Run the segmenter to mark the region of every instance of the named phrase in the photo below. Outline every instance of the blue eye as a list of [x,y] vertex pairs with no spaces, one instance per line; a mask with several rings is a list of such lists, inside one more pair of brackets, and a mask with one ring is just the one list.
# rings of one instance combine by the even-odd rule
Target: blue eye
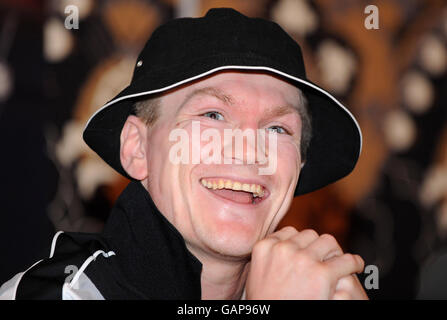
[[288,134],[288,131],[287,130],[280,126],[272,126],[266,129],[270,131],[275,131],[280,134]]
[[224,120],[224,118],[220,113],[215,111],[210,111],[212,112],[208,112],[204,114],[203,115],[203,116],[208,117],[214,120]]

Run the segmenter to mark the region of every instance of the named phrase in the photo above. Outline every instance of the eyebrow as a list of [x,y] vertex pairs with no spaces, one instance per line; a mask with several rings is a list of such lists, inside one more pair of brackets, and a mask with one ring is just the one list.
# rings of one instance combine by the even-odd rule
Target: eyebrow
[[[178,110],[181,110],[185,104],[189,102],[193,97],[200,95],[208,95],[213,96],[220,100],[227,105],[235,105],[235,99],[230,95],[217,88],[213,87],[206,87],[197,89],[188,94]],[[300,108],[294,105],[287,104],[267,110],[264,115],[264,118],[271,118],[280,117],[292,113],[296,112],[301,116]]]
[[225,103],[225,104],[230,105],[234,105],[235,101],[234,98],[220,90],[214,87],[203,87],[205,88],[200,88],[193,91],[187,95],[185,99],[180,106],[179,110],[181,110],[185,104],[189,102],[190,100],[196,96],[201,95],[208,95],[213,96]]
[[296,113],[300,114],[299,108],[293,105],[286,104],[278,107],[267,110],[264,115],[264,118],[272,118],[279,117],[292,113]]

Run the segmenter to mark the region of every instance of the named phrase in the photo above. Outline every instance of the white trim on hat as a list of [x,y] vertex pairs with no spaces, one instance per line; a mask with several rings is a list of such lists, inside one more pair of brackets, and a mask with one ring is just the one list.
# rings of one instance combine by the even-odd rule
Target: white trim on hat
[[165,87],[148,91],[141,92],[120,97],[116,99],[109,102],[99,109],[90,117],[85,126],[84,132],[91,120],[100,112],[104,109],[120,101],[127,99],[161,92],[166,91],[180,85],[184,84],[221,70],[231,69],[248,70],[263,70],[268,71],[299,82],[319,91],[324,94],[331,99],[349,115],[355,124],[359,133],[360,141],[359,156],[360,156],[362,148],[363,141],[362,134],[360,127],[357,121],[349,110],[345,107],[334,97],[331,94],[317,86],[307,81],[293,76],[278,70],[269,67],[259,66],[236,66],[231,65],[227,66],[223,66],[215,68],[203,73],[190,78],[186,79]]

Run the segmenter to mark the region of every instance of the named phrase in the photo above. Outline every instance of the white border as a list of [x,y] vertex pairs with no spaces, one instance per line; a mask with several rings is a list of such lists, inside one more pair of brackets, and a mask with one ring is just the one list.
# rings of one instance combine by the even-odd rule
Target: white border
[[194,80],[216,72],[222,70],[230,69],[249,70],[264,70],[275,73],[287,78],[291,79],[308,86],[319,91],[324,94],[331,99],[349,115],[354,122],[358,130],[360,138],[360,145],[359,152],[358,156],[360,156],[362,149],[363,139],[361,130],[359,125],[357,121],[349,110],[345,107],[334,97],[329,93],[315,85],[305,80],[292,76],[288,74],[275,69],[269,67],[259,66],[236,66],[231,65],[227,66],[223,66],[215,68],[201,74],[195,76],[162,88],[148,91],[141,92],[129,95],[123,96],[109,102],[99,109],[90,117],[85,126],[84,132],[90,122],[99,112],[108,107],[120,101],[127,99],[151,94],[165,91],[171,89],[175,87]]
[[83,263],[72,279],[69,285],[70,288],[74,288],[73,287],[77,282],[79,278],[84,271],[91,262],[95,260],[99,254],[101,254],[105,257],[108,258],[108,257],[116,255],[114,251],[110,251],[106,253],[105,251],[101,250],[97,250],[83,262]]
[[17,280],[17,281],[14,286],[13,295],[13,296],[12,300],[16,300],[17,290],[20,283],[22,279],[26,272],[27,272],[31,269],[38,264],[44,260],[42,259],[36,262],[23,272],[18,274],[20,274],[20,275]]
[[54,254],[56,246],[56,243],[58,238],[60,234],[64,233],[64,231],[58,231],[54,236],[52,242],[49,258],[52,258]]

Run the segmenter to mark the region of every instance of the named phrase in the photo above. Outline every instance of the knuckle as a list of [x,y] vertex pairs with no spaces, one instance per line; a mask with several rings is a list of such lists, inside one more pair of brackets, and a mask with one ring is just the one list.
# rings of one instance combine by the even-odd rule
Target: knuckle
[[334,236],[330,234],[323,234],[319,237],[321,238],[328,242],[338,244],[338,243]]
[[357,255],[354,255],[355,259],[356,257],[357,262],[360,266],[360,269],[363,270],[365,265],[365,261],[364,260],[361,256]]
[[298,233],[297,229],[295,227],[291,226],[287,226],[283,228],[279,231],[284,233],[291,234]]
[[300,232],[314,238],[318,238],[319,235],[315,230],[311,229],[306,229]]
[[291,241],[285,240],[286,241],[281,241],[274,244],[274,250],[280,254],[285,255],[287,255],[292,249],[292,245]]
[[302,237],[301,233],[299,234],[298,234],[290,238],[289,240],[295,244],[297,246],[301,248],[302,246],[303,248],[302,241]]
[[272,240],[267,239],[263,239],[255,244],[253,247],[252,252],[252,256],[256,256],[261,255],[267,251],[270,245],[270,241]]
[[365,263],[363,258],[359,255],[355,254],[357,255],[354,255],[359,262],[359,263],[364,264]]
[[344,256],[344,259],[349,263],[353,265],[358,265],[359,263],[359,262],[356,257],[355,255],[348,253],[347,252]]
[[268,234],[267,234],[265,238],[259,241],[262,241],[270,239],[278,239],[277,234],[279,231],[275,232],[272,233]]
[[[310,254],[305,250],[298,250],[294,256],[294,260],[297,265],[302,267],[305,266],[314,264],[315,262]],[[313,270],[316,271],[318,274],[318,270]]]

